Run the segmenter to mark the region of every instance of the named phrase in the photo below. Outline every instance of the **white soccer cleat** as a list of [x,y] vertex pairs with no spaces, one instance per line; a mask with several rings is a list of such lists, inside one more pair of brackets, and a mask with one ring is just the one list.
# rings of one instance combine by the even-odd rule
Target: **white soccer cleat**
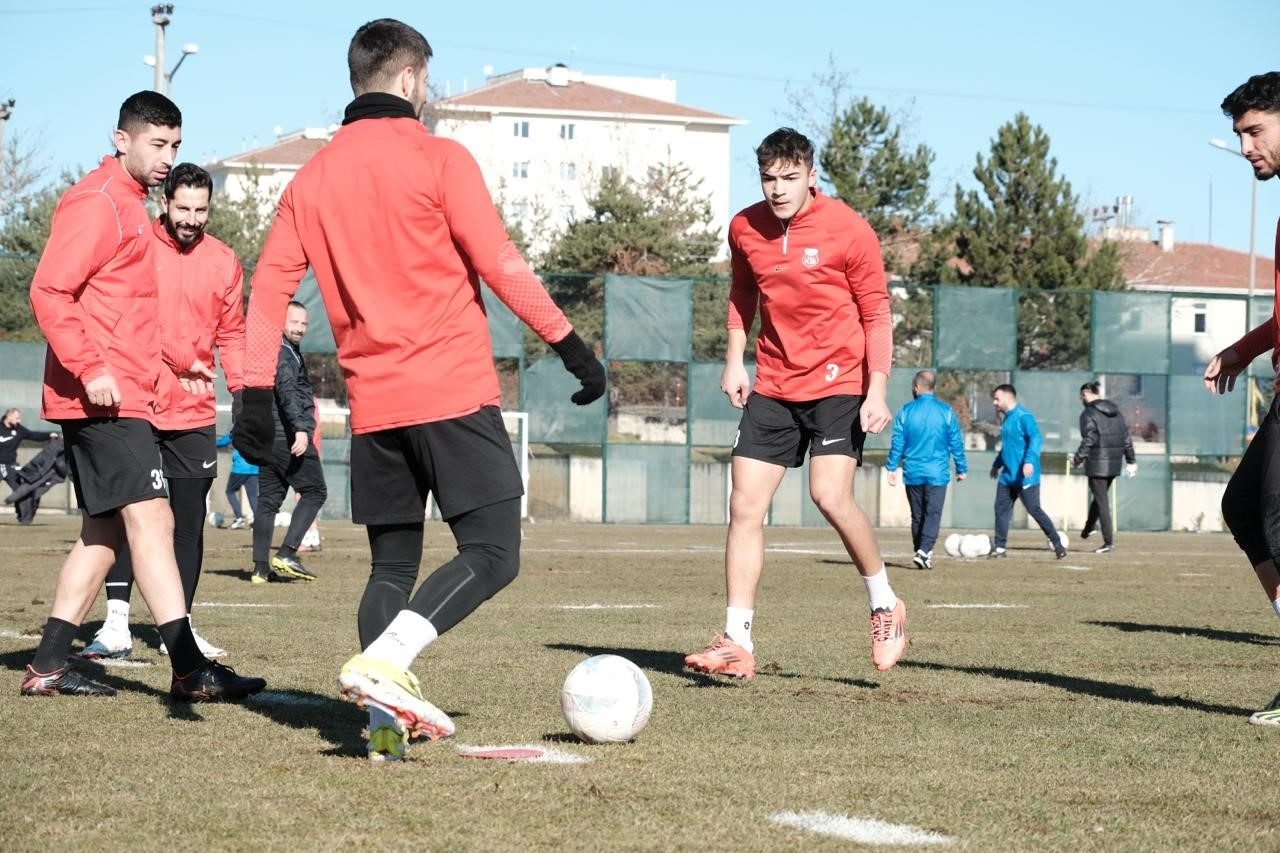
[[[193,627],[192,633],[196,641],[198,649],[203,656],[211,660],[223,658],[227,656],[227,652],[223,649],[217,647],[210,643],[197,633],[196,633]],[[159,647],[160,654],[166,656],[169,654],[165,644],[162,640]]]
[[423,698],[418,682],[411,672],[399,668],[390,663],[358,654],[343,665],[339,677],[340,696],[345,700],[354,702],[361,707],[374,706],[395,717],[400,727],[412,737],[426,737],[433,740],[454,735],[455,727],[448,715]]
[[80,657],[91,660],[104,659],[122,659],[130,657],[132,648],[132,638],[127,626],[121,627],[104,623],[90,643],[82,650]]

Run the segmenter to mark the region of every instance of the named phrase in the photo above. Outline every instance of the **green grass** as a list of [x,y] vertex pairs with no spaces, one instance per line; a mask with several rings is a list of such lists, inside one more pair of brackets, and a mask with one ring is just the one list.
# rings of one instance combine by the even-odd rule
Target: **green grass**
[[[1056,563],[1039,533],[1016,533],[1010,560],[938,560],[932,573],[909,570],[904,532],[882,532],[893,584],[909,608],[912,644],[902,665],[881,675],[870,664],[865,592],[829,529],[772,528],[755,634],[760,676],[744,686],[681,672],[680,657],[704,644],[723,624],[722,528],[527,524],[521,578],[429,649],[416,665],[426,696],[453,716],[461,744],[541,744],[591,758],[583,766],[508,764],[460,758],[452,743],[415,744],[402,765],[375,765],[364,759],[361,712],[335,698],[337,667],[356,650],[355,611],[369,568],[363,529],[328,521],[324,552],[307,559],[319,581],[254,587],[247,583],[249,531],[210,530],[194,622],[207,638],[231,650],[231,664],[306,704],[259,700],[241,706],[169,706],[167,665],[140,599],[134,610],[135,658],[151,667],[88,669],[122,691],[114,699],[20,698],[16,686],[49,610],[56,570],[78,527],[75,520],[42,515],[32,528],[0,523],[5,595],[0,603],[0,653],[9,683],[0,693],[0,765],[5,791],[0,811],[0,847],[317,849],[342,846],[442,850],[547,849],[847,849],[849,843],[767,823],[776,812],[816,810],[905,824],[941,833],[967,849],[1274,850],[1280,847],[1275,791],[1280,778],[1280,730],[1248,726],[1245,718],[1280,690],[1280,628],[1232,541],[1222,535],[1120,534],[1115,555],[1076,554]],[[647,671],[656,698],[652,722],[632,745],[577,744],[559,715],[557,688],[578,660],[595,653],[622,653]],[[431,568],[450,556],[448,529],[432,523],[424,563]],[[650,610],[563,610],[558,604],[657,604]],[[1017,609],[941,609],[945,603],[1004,603]],[[105,612],[100,599],[80,633],[87,642]],[[275,608],[215,607],[213,603],[266,603]]]

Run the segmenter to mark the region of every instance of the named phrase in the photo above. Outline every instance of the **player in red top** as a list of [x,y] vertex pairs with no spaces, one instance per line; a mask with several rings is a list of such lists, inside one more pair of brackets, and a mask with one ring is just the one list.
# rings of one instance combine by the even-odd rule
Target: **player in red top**
[[[906,648],[906,606],[892,593],[872,526],[851,495],[866,432],[879,433],[891,420],[885,393],[892,355],[892,320],[879,243],[868,223],[845,205],[817,192],[813,143],[789,127],[768,135],[756,150],[765,200],[742,211],[731,221],[729,239],[733,272],[728,311],[728,350],[721,385],[733,405],[744,410],[733,451],[729,528],[726,547],[727,627],[704,651],[686,656],[685,665],[697,671],[745,679],[755,676],[751,624],[764,555],[763,523],[773,496],[788,468],[802,467],[806,450],[810,456],[810,496],[837,532],[866,584],[871,605],[872,658],[877,670],[889,670]],[[758,308],[761,316],[754,390],[743,361],[747,334]]]
[[[352,519],[367,526],[373,569],[358,612],[361,652],[343,666],[338,680],[343,696],[370,706],[370,757],[382,760],[400,758],[408,735],[447,736],[455,730],[450,718],[424,699],[409,668],[420,651],[516,577],[519,568],[521,481],[499,410],[500,395],[480,289],[480,278],[557,353],[583,385],[571,399],[585,405],[605,393],[606,373],[520,256],[501,223],[474,159],[461,144],[431,135],[418,118],[425,103],[429,44],[419,32],[396,20],[380,19],[359,27],[349,46],[348,61],[354,99],[336,136],[303,167],[285,190],[253,279],[247,326],[246,389],[233,432],[235,445],[250,462],[260,462],[271,447],[270,390],[285,308],[308,264],[314,269],[347,383],[352,437],[350,456]],[[426,497],[432,492],[457,542],[458,553],[414,590],[422,554]]]
[[[192,163],[180,163],[170,171],[163,185],[165,213],[150,226],[151,250],[158,284],[160,329],[175,362],[213,365],[216,347],[230,393],[241,390],[244,338],[242,265],[228,245],[205,233],[213,181],[207,171]],[[217,472],[215,397],[210,393],[195,395],[184,392],[172,371],[161,371],[154,415],[150,419],[156,429],[174,520],[174,547],[189,618],[202,567],[206,498]],[[109,572],[106,583],[107,619],[81,655],[87,658],[126,658],[133,648],[128,618],[134,571],[127,549]],[[227,653],[195,634],[200,652],[213,660]]]
[[[1280,398],[1276,396],[1224,491],[1221,508],[1224,521],[1248,559],[1274,611],[1280,616],[1280,573],[1277,569],[1280,551]],[[1233,128],[1240,141],[1240,153],[1250,162],[1258,181],[1270,180],[1280,173],[1280,71],[1253,76],[1225,98],[1221,105],[1225,114],[1233,118]],[[1271,351],[1273,368],[1280,364],[1280,324],[1276,323],[1280,308],[1280,222],[1277,226],[1275,273],[1275,308],[1271,317],[1210,360],[1203,377],[1210,392],[1225,393],[1233,389],[1236,379],[1256,357]],[[1267,707],[1251,716],[1250,723],[1280,727],[1280,694]]]
[[174,554],[173,525],[161,458],[152,425],[161,370],[174,369],[184,393],[209,394],[212,371],[199,360],[172,362],[183,354],[175,347],[162,347],[156,277],[152,266],[150,224],[141,199],[167,177],[181,139],[181,115],[174,103],[154,92],[138,92],[123,103],[114,137],[116,152],[64,194],[55,209],[50,236],[30,286],[33,311],[48,341],[41,416],[62,425],[78,502],[83,510],[81,533],[59,572],[53,606],[33,662],[24,670],[22,695],[111,695],[115,691],[69,669],[66,661],[73,639],[126,538],[132,551],[137,582],[169,651],[173,672],[170,696],[177,701],[236,700],[265,687],[263,679],[242,677],[201,655],[191,630]]

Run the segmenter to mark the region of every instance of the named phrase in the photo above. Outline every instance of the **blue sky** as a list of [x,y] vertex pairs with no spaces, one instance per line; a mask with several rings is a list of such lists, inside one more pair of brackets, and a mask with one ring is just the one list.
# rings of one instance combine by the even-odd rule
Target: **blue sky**
[[[1049,133],[1060,170],[1087,206],[1111,204],[1117,195],[1133,195],[1140,226],[1172,218],[1180,241],[1212,242],[1242,251],[1248,249],[1251,173],[1245,161],[1209,147],[1212,136],[1235,142],[1217,104],[1248,75],[1274,69],[1280,5],[1272,0],[1221,0],[1217,3],[1078,2],[1064,5],[1023,2],[813,2],[797,5],[714,0],[613,5],[590,2],[381,3],[295,2],[177,2],[167,37],[167,65],[172,66],[184,42],[200,44],[175,75],[173,95],[184,113],[184,156],[199,163],[271,141],[275,127],[291,130],[337,120],[349,97],[344,51],[354,29],[370,17],[395,16],[421,29],[433,46],[432,80],[453,92],[480,84],[486,64],[497,72],[562,62],[590,73],[676,78],[680,102],[749,120],[732,131],[732,205],[736,209],[758,200],[751,146],[796,114],[787,93],[802,90],[832,66],[847,74],[852,90],[907,115],[910,138],[935,150],[934,191],[948,208],[956,180],[970,187],[975,154],[986,152],[997,128],[1021,110]],[[93,165],[105,152],[121,99],[152,84],[152,72],[140,59],[155,50],[148,2],[124,3],[86,0],[0,0],[0,29],[7,35],[0,67],[0,95],[18,100],[7,133],[40,145],[48,166]],[[1258,187],[1258,253],[1270,256],[1280,209],[1280,183]]]

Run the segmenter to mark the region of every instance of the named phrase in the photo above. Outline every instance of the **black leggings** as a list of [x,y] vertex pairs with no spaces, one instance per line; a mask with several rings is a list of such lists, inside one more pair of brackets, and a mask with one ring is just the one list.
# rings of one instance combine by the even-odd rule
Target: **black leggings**
[[1253,567],[1280,556],[1280,460],[1275,456],[1280,450],[1280,395],[1274,399],[1259,429],[1248,446],[1224,493],[1221,507],[1223,519]]
[[519,569],[520,527],[520,501],[518,497],[467,512],[448,521],[458,546],[458,554],[431,574],[413,595],[413,588],[419,573],[424,535],[423,523],[367,526],[372,558],[372,571],[359,607],[358,624],[361,647],[365,648],[382,633],[399,612],[407,608],[427,619],[439,634],[444,634],[515,578]]
[[1105,545],[1113,545],[1113,530],[1109,498],[1109,489],[1115,477],[1097,477],[1091,476],[1087,478],[1091,497],[1087,519],[1083,529],[1088,532],[1100,527]]
[[[190,613],[202,567],[206,498],[213,483],[212,478],[168,479],[169,500],[174,517],[174,551],[185,597],[187,612]],[[116,562],[107,574],[106,587],[108,600],[130,600],[133,583],[133,570],[130,552],[126,541],[119,550]]]

